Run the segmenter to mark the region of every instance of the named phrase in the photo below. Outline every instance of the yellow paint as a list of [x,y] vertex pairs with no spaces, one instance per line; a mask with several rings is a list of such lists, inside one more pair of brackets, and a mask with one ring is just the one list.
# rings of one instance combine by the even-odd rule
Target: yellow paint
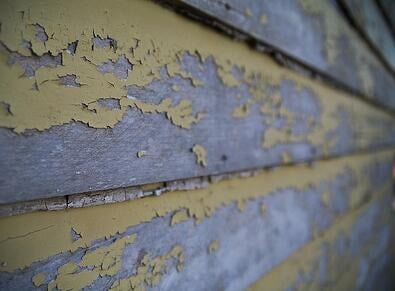
[[[119,272],[121,265],[121,257],[125,246],[134,242],[136,238],[136,235],[131,235],[117,240],[109,246],[98,248],[92,251],[88,251],[82,258],[81,262],[77,264],[73,262],[68,263],[62,266],[58,269],[58,273],[55,280],[50,283],[51,288],[48,287],[49,290],[56,288],[62,290],[80,290],[84,287],[89,285],[100,276],[106,276],[104,275],[112,276]],[[84,268],[82,271],[78,271],[78,267]]]
[[260,207],[261,212],[262,216],[266,216],[267,212],[267,208],[266,204],[262,203]]
[[[366,212],[371,203],[379,198],[377,195],[376,199],[367,204],[362,207],[349,212],[345,216],[340,218],[331,228],[304,246],[299,250],[293,254],[285,261],[274,268],[264,276],[249,287],[248,290],[286,290],[292,284],[297,284],[299,274],[312,273],[313,278],[310,284],[304,284],[297,286],[297,290],[355,290],[356,286],[359,264],[359,259],[375,246],[372,244],[352,261],[347,257],[338,255],[336,252],[330,252],[329,255],[328,265],[326,269],[326,282],[331,282],[322,286],[319,285],[319,271],[318,264],[323,245],[333,245],[336,239],[340,234],[344,234],[348,240],[351,238],[352,230],[356,223],[358,218]],[[339,274],[341,274],[341,278],[339,281]]]
[[176,211],[173,215],[171,221],[171,226],[172,226],[187,220],[190,218],[189,215],[188,210],[184,209],[183,209]]
[[245,11],[245,15],[248,17],[252,17],[252,15],[253,15],[251,10],[248,8],[246,8]]
[[142,150],[137,152],[137,157],[140,158],[144,157],[146,155],[146,151]]
[[[8,1],[2,3],[0,14],[1,29],[0,40],[8,49],[27,56],[32,55],[30,51],[20,46],[22,39],[32,42],[32,51],[39,56],[47,52],[53,55],[62,54],[62,66],[51,68],[40,67],[33,78],[25,78],[20,65],[9,66],[7,62],[8,52],[0,53],[0,102],[9,106],[11,114],[6,110],[0,110],[0,126],[11,128],[16,132],[23,132],[27,129],[45,130],[53,126],[76,121],[82,122],[96,128],[114,127],[129,108],[138,109],[143,113],[155,113],[164,114],[174,125],[188,129],[203,118],[203,112],[193,115],[192,102],[185,99],[176,104],[168,97],[153,104],[141,101],[127,95],[126,85],[146,86],[160,77],[160,69],[165,69],[170,76],[178,76],[190,80],[193,86],[205,85],[180,67],[179,59],[186,53],[197,56],[203,63],[209,56],[213,58],[218,67],[216,71],[224,84],[233,88],[245,82],[250,88],[253,103],[262,103],[274,101],[277,91],[269,94],[265,90],[270,86],[277,87],[282,80],[292,80],[298,88],[307,88],[313,91],[319,100],[324,111],[323,117],[311,136],[294,137],[299,140],[307,138],[315,143],[319,141],[323,143],[322,135],[339,123],[333,115],[340,106],[350,108],[354,106],[363,109],[362,112],[376,112],[349,95],[327,87],[290,71],[280,66],[269,57],[253,50],[244,44],[237,43],[228,38],[184,18],[151,2],[138,0],[134,1],[120,0],[108,10],[107,2],[90,0],[82,7],[77,0],[61,1],[40,0],[33,3],[25,0]],[[96,69],[96,65],[109,61],[116,61],[123,55],[133,66],[126,79],[118,79],[112,74],[102,74]],[[92,46],[93,36],[104,38],[109,37],[116,41],[116,47],[101,48]],[[66,75],[75,75],[80,87],[66,87],[59,84],[58,77]],[[36,40],[33,24],[40,24],[50,37],[44,43]],[[110,109],[99,104],[98,100],[108,98],[119,100],[120,108]],[[269,130],[265,141],[271,143],[278,140],[285,141],[283,133]],[[69,44],[78,40],[77,50],[74,55],[66,51]],[[234,68],[242,71],[244,76],[242,80],[237,79],[233,73]],[[337,35],[339,29],[335,28],[328,30]],[[367,84],[367,72],[361,71]],[[36,85],[39,90],[30,90]]]
[[197,144],[193,146],[192,150],[195,155],[196,155],[197,163],[202,166],[205,167],[207,167],[207,163],[206,158],[207,153],[204,147],[198,144]]
[[321,200],[324,205],[328,206],[330,205],[330,201],[331,193],[327,191],[325,192],[323,192],[321,196]]
[[177,263],[176,267],[177,271],[181,271],[185,260],[182,247],[176,244],[166,255],[156,257],[152,260],[148,254],[141,260],[140,264],[137,268],[137,274],[118,281],[114,283],[110,290],[145,290],[145,284],[152,288],[159,285],[162,274],[166,272],[166,262],[172,258],[176,259]]
[[247,117],[250,113],[250,106],[251,104],[247,102],[247,103],[241,105],[235,108],[233,112],[233,117],[238,118],[242,118]]
[[121,106],[134,106],[139,109],[144,113],[165,113],[167,118],[175,125],[180,126],[178,127],[189,129],[191,125],[198,122],[202,119],[204,115],[203,113],[199,113],[194,116],[192,114],[192,105],[191,101],[187,100],[183,100],[177,105],[173,107],[171,98],[165,98],[158,104],[152,104],[143,102],[139,100],[133,99],[121,99]]
[[262,14],[260,18],[260,23],[263,25],[267,24],[268,20],[268,19],[266,14]]
[[283,154],[282,152],[282,161],[284,164],[288,164],[292,162],[293,160],[292,154],[288,152],[284,152]]
[[208,246],[208,252],[211,253],[216,252],[219,248],[219,241],[217,240],[215,240],[211,242]]
[[[210,216],[220,207],[234,203],[240,202],[244,203],[249,200],[264,196],[273,191],[290,187],[302,190],[310,185],[333,179],[347,167],[352,171],[355,178],[355,186],[350,195],[350,208],[358,207],[363,199],[369,182],[363,169],[368,164],[374,161],[387,161],[393,157],[394,151],[388,150],[369,155],[357,155],[316,163],[312,166],[302,165],[284,167],[271,171],[262,171],[253,176],[234,178],[211,183],[207,188],[188,191],[174,191],[158,197],[146,197],[141,199],[108,205],[103,205],[85,208],[71,209],[53,212],[35,212],[17,216],[0,218],[0,271],[13,271],[62,252],[73,251],[79,248],[90,246],[93,241],[110,237],[118,233],[123,233],[130,227],[150,220],[158,216],[162,216],[173,213],[178,210],[187,209],[190,216],[198,223],[206,217]],[[70,231],[71,227],[82,237],[74,242],[70,238]],[[105,271],[97,269],[98,273]],[[117,256],[110,252],[112,257]]]
[[37,287],[41,286],[45,281],[46,279],[46,274],[43,272],[39,272],[41,273],[36,274],[32,279],[33,284]]
[[337,43],[340,37],[343,36],[349,39],[349,47],[350,45],[353,56],[357,59],[356,69],[363,91],[369,95],[367,96],[372,96],[374,83],[372,73],[367,63],[377,66],[379,65],[377,60],[371,56],[370,51],[365,42],[359,40],[360,37],[356,34],[342,18],[330,2],[309,0],[299,0],[299,2],[305,11],[310,14],[320,17],[324,22],[325,36],[325,50],[327,55],[328,63],[331,64],[336,64],[336,59],[339,53],[337,47]]

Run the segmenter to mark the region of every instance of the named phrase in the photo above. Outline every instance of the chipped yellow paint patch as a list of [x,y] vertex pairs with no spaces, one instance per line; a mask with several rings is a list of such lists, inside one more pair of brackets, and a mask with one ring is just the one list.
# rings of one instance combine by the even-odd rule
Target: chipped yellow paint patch
[[146,155],[146,151],[142,150],[140,151],[138,151],[136,155],[137,155],[138,158],[141,158],[145,156]]
[[[302,165],[283,167],[269,171],[262,171],[253,176],[234,178],[211,183],[207,188],[188,191],[174,191],[158,197],[148,197],[136,200],[114,204],[52,212],[38,212],[10,217],[4,217],[0,219],[0,271],[13,271],[62,252],[73,251],[79,248],[90,246],[96,240],[112,237],[116,234],[125,232],[129,227],[150,221],[155,217],[169,215],[178,210],[187,209],[190,216],[198,223],[206,217],[210,216],[218,209],[223,206],[240,202],[244,204],[248,200],[263,196],[273,191],[290,187],[302,190],[313,184],[317,184],[334,178],[341,173],[346,167],[352,171],[355,178],[355,186],[350,194],[350,207],[357,207],[363,200],[365,195],[363,189],[370,187],[363,167],[375,161],[387,161],[393,157],[394,151],[388,150],[369,155],[356,155],[328,161],[318,162],[312,166]],[[70,240],[70,231],[71,227],[82,237],[76,241]]]
[[173,226],[177,224],[187,220],[189,219],[189,215],[188,210],[184,209],[183,209],[176,211],[173,215],[171,221],[171,226]]
[[196,155],[197,163],[202,166],[205,167],[207,167],[207,163],[206,158],[207,153],[204,147],[198,144],[197,144],[193,146],[192,150],[195,155]]
[[267,207],[265,203],[262,203],[260,207],[261,213],[262,216],[266,216],[267,212]]
[[[19,64],[9,65],[7,61],[9,53],[5,51],[0,51],[0,104],[6,106],[7,110],[0,110],[0,126],[10,128],[17,132],[23,132],[28,129],[46,130],[53,126],[78,121],[95,128],[113,127],[118,123],[129,108],[138,109],[144,113],[156,113],[163,114],[175,125],[185,129],[190,128],[203,118],[204,112],[193,113],[193,103],[185,98],[173,106],[171,96],[152,104],[128,96],[127,87],[133,85],[143,87],[160,78],[163,70],[171,77],[176,76],[189,80],[193,86],[204,86],[202,82],[181,68],[180,61],[185,54],[197,56],[202,63],[211,56],[217,66],[217,74],[225,86],[235,87],[243,83],[247,84],[252,98],[251,104],[270,102],[275,106],[279,93],[277,88],[281,81],[290,80],[299,88],[307,88],[316,94],[324,110],[320,125],[309,139],[316,143],[318,139],[322,140],[322,126],[329,131],[338,124],[338,120],[332,116],[340,106],[364,106],[349,95],[326,87],[280,66],[268,57],[209,29],[148,1],[138,0],[134,1],[120,0],[109,9],[107,3],[103,0],[98,1],[88,0],[86,5],[81,6],[77,0],[65,1],[38,0],[33,3],[25,0],[3,1],[0,16],[1,27],[0,40],[10,51],[29,57],[33,53],[41,56],[46,53],[55,56],[61,56],[62,65],[54,67],[39,67],[31,78],[27,78]],[[125,79],[117,78],[114,74],[98,72],[98,66],[109,61],[115,62],[124,57],[132,66]],[[59,83],[59,77],[74,74],[79,87],[64,86]],[[46,41],[37,41],[34,28],[36,24],[40,25],[49,37]],[[93,40],[94,36],[103,39],[110,38],[116,45],[105,47],[96,46]],[[102,106],[99,100],[112,98],[119,101],[119,108],[109,108]],[[274,141],[270,141],[273,133],[269,132],[265,142],[272,143],[279,139],[286,141],[282,132],[274,134]],[[73,54],[68,49],[69,44],[78,41],[76,50]],[[31,42],[31,51],[20,45],[23,40]],[[243,71],[243,76],[235,77],[234,70]],[[273,93],[268,93],[267,89],[272,86],[276,87]],[[365,82],[369,77],[363,72]]]
[[260,18],[260,23],[263,25],[267,24],[268,20],[268,19],[266,14],[262,14]]
[[248,17],[252,17],[253,16],[252,11],[248,8],[246,8],[245,11],[245,15]]
[[219,248],[219,241],[217,240],[215,240],[211,242],[208,246],[208,252],[211,253],[216,252]]
[[178,272],[182,270],[185,258],[184,256],[182,247],[176,244],[167,254],[163,256],[159,256],[152,259],[150,257],[148,254],[145,255],[137,268],[137,274],[115,282],[112,286],[110,290],[145,290],[145,283],[150,287],[158,286],[160,282],[162,274],[166,272],[166,266],[167,261],[173,258],[177,260],[176,268]]
[[[89,285],[100,276],[106,276],[104,275],[113,276],[121,269],[121,257],[125,246],[134,242],[136,238],[136,235],[131,235],[117,240],[107,247],[98,248],[92,251],[88,251],[82,258],[81,262],[78,264],[71,262],[59,267],[57,276],[54,281],[50,282],[47,290],[51,290],[56,288],[60,290],[79,290]],[[82,271],[78,269],[82,267]]]
[[247,102],[247,103],[241,105],[235,108],[233,112],[233,117],[238,118],[242,118],[247,117],[250,113],[250,103]]
[[322,192],[321,199],[322,203],[327,206],[331,205],[330,204],[330,199],[331,193],[329,192],[324,192],[323,194]]
[[122,99],[120,104],[127,106],[134,106],[141,110],[144,113],[155,113],[153,112],[161,113],[165,113],[168,119],[174,124],[182,128],[190,128],[192,124],[199,122],[204,115],[204,113],[199,113],[193,116],[192,111],[192,105],[191,101],[187,100],[182,100],[178,105],[173,107],[171,98],[165,98],[158,104],[153,104],[147,103],[134,99]]
[[288,164],[292,162],[293,160],[293,158],[291,154],[287,152],[283,152],[285,153],[282,153],[282,161],[284,164]]
[[39,272],[41,273],[36,274],[32,279],[33,284],[37,287],[41,286],[45,281],[46,279],[46,274],[43,272]]

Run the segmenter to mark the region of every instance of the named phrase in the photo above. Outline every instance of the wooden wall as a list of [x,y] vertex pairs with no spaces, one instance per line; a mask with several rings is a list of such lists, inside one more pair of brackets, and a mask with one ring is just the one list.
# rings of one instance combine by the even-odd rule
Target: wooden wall
[[8,0],[0,4],[0,290],[15,290],[148,289],[171,290],[308,290],[392,290],[394,283],[394,221],[392,171],[395,149],[395,51],[394,29],[388,1],[339,1],[280,0],[276,1],[190,0],[146,1],[142,0],[92,1]]

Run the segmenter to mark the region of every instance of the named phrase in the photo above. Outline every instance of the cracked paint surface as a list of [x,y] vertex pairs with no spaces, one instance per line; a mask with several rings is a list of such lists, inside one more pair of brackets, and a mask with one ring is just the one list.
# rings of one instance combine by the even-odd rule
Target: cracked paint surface
[[[3,2],[0,17],[3,24],[0,34],[1,49],[0,116],[0,148],[6,158],[0,178],[0,203],[6,203],[117,188],[269,166],[293,163],[378,148],[391,147],[395,142],[395,121],[392,116],[359,100],[356,96],[332,88],[280,66],[272,58],[184,18],[151,2],[123,0],[109,10],[103,1],[81,7],[74,2],[60,3],[43,1],[32,4],[21,1]],[[196,143],[206,149],[206,167],[196,162],[195,155],[190,150]],[[21,177],[29,177],[29,187],[22,187]],[[143,150],[148,154],[140,159],[137,154]],[[56,175],[60,170],[65,175]]]
[[[383,242],[383,251],[389,247],[388,229],[391,193],[390,172],[393,151],[385,151],[372,155],[358,155],[318,163],[311,166],[301,165],[260,172],[253,176],[210,183],[208,188],[189,191],[175,191],[162,196],[115,204],[53,212],[39,212],[0,219],[1,238],[0,247],[0,275],[3,288],[31,286],[33,277],[42,272],[46,273],[44,285],[61,289],[98,288],[125,288],[129,286],[142,289],[159,288],[184,290],[192,282],[199,288],[209,288],[242,289],[257,280],[308,242],[329,243],[333,238],[325,238],[327,231],[335,227],[334,233],[350,233],[351,248],[358,248],[368,243],[363,237],[374,237],[373,231],[384,232],[375,238]],[[206,274],[207,268],[208,265],[216,280],[201,280],[199,270]],[[178,211],[188,211],[188,216],[183,216],[175,223],[171,223]],[[215,252],[207,253],[213,241],[219,241]],[[70,232],[71,228],[81,236],[75,241]],[[321,255],[316,252],[312,260],[319,260]],[[355,257],[353,251],[348,251],[351,261]],[[365,256],[359,256],[360,260],[371,260]],[[262,204],[267,208],[262,215]],[[272,245],[270,255],[266,250]],[[322,195],[329,196],[322,202]],[[246,271],[239,273],[240,266]],[[255,238],[246,241],[246,237]],[[366,211],[368,218],[363,218]]]
[[[311,90],[308,80],[299,79],[278,67],[263,56],[255,54],[239,63],[233,55],[235,48],[238,55],[247,55],[246,46],[232,43],[223,37],[197,26],[153,4],[140,1],[130,3],[124,1],[108,10],[103,3],[96,3],[91,7],[79,7],[72,2],[47,5],[45,1],[33,4],[22,1],[2,2],[0,42],[2,43],[1,66],[2,86],[0,92],[0,101],[9,107],[0,114],[0,126],[12,128],[17,132],[23,132],[28,129],[45,130],[55,125],[59,125],[75,121],[79,121],[96,128],[114,127],[120,121],[128,108],[132,107],[140,110],[144,113],[164,113],[174,125],[184,128],[189,128],[203,118],[204,112],[192,113],[192,100],[182,98],[176,105],[170,96],[152,103],[139,100],[128,94],[128,86],[146,86],[154,81],[162,78],[161,73],[189,79],[194,86],[204,86],[203,82],[183,67],[182,60],[186,53],[198,56],[202,63],[211,55],[217,67],[217,72],[224,85],[232,87],[247,84],[254,103],[258,99],[271,101],[277,98],[278,85],[284,80],[289,79],[299,87]],[[119,108],[109,108],[101,105],[99,99],[114,99],[119,101]],[[34,66],[31,62],[25,63],[29,59],[46,57],[53,61],[40,61]],[[247,105],[243,105],[241,111],[236,108],[235,116],[247,115]],[[41,17],[41,8],[46,6],[46,18]],[[178,38],[178,34],[195,36],[192,38]],[[210,39],[216,37],[217,41],[200,41],[204,38]],[[258,69],[264,63],[269,69]],[[132,17],[125,11],[132,13]],[[115,17],[117,21],[111,21]]]
[[[359,92],[366,97],[386,107],[395,108],[394,94],[392,93],[395,83],[391,73],[366,43],[348,22],[336,3],[332,1],[289,0],[271,1],[261,1],[247,0],[243,1],[233,0],[212,1],[208,0],[179,0],[199,11],[193,15],[205,22],[212,23],[202,17],[201,12],[224,24],[223,30],[228,33],[254,39],[270,47],[279,48],[282,52],[299,60],[315,69],[328,75],[333,79]],[[248,9],[252,14],[245,14]],[[295,28],[291,31],[289,27]],[[189,13],[193,14],[193,10]]]

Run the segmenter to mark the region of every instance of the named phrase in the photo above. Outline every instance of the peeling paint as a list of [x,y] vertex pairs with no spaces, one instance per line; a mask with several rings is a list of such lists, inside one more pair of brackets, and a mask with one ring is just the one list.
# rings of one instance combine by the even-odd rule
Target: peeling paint
[[173,214],[171,221],[171,226],[173,226],[184,221],[188,220],[190,218],[188,212],[188,210],[184,209],[177,211]]
[[[313,166],[303,165],[285,167],[270,171],[261,171],[252,176],[242,177],[236,177],[230,180],[221,180],[217,182],[212,182],[207,188],[185,191],[174,191],[162,196],[145,198],[121,203],[84,208],[70,209],[66,211],[46,212],[37,212],[11,217],[0,218],[0,259],[3,263],[0,267],[0,271],[11,271],[31,265],[32,263],[63,252],[72,251],[88,246],[98,239],[111,236],[125,231],[128,227],[149,221],[155,217],[169,214],[182,209],[186,209],[190,217],[199,223],[205,218],[210,216],[219,208],[236,202],[244,205],[247,201],[266,194],[280,188],[292,187],[296,189],[306,189],[313,183],[317,183],[325,179],[330,179],[339,174],[339,170],[348,169],[353,173],[355,185],[349,195],[350,207],[356,207],[366,200],[365,191],[370,182],[366,175],[371,176],[363,169],[370,163],[387,161],[391,159],[394,151],[384,151],[379,154],[362,156],[357,155],[325,162],[317,162]],[[71,227],[82,237],[74,242],[70,237],[70,231]]]
[[196,156],[196,160],[198,164],[204,167],[207,167],[207,163],[206,158],[207,153],[205,149],[205,148],[198,144],[197,144],[193,146],[192,151]]
[[114,283],[110,290],[146,290],[145,285],[152,287],[158,286],[160,282],[162,274],[166,272],[167,262],[172,259],[176,259],[176,267],[177,271],[181,271],[183,267],[184,261],[184,257],[182,248],[176,244],[166,255],[156,257],[151,259],[149,255],[147,254],[143,257],[139,266],[137,269],[137,274],[120,280]]
[[212,253],[217,251],[219,248],[219,241],[217,240],[215,240],[211,242],[208,246],[208,253]]
[[95,250],[87,252],[82,258],[81,262],[78,264],[71,262],[59,267],[57,276],[55,280],[49,283],[48,290],[79,290],[90,284],[99,276],[108,276],[115,275],[120,270],[121,264],[121,257],[124,247],[129,244],[133,243],[137,236],[129,236],[118,240],[111,244],[109,247],[99,248]]
[[45,282],[46,278],[46,274],[43,272],[41,272],[39,273],[32,278],[32,280],[33,284],[37,287],[39,287]]
[[262,217],[263,215],[264,217],[267,213],[267,207],[263,202],[260,207]]
[[140,151],[138,151],[136,155],[137,155],[138,158],[141,158],[145,156],[146,155],[146,151],[142,150]]
[[[173,107],[171,97],[158,100],[156,104],[146,103],[127,94],[127,86],[144,86],[161,77],[161,71],[165,70],[171,76],[178,76],[191,81],[194,86],[204,86],[200,80],[181,68],[182,55],[188,54],[197,56],[203,61],[212,56],[217,66],[217,73],[225,86],[236,87],[244,83],[248,84],[253,103],[273,100],[273,106],[276,106],[276,89],[270,94],[271,87],[278,87],[283,80],[292,80],[296,86],[314,91],[325,109],[325,114],[322,118],[322,124],[326,124],[336,105],[324,98],[327,89],[280,67],[266,56],[252,51],[244,45],[232,41],[182,18],[149,2],[138,1],[131,3],[124,1],[109,11],[104,8],[104,4],[97,3],[86,13],[71,2],[60,5],[49,4],[58,9],[46,11],[46,20],[41,17],[41,6],[46,4],[46,0],[32,5],[22,1],[5,4],[0,16],[3,26],[0,35],[0,42],[7,48],[0,53],[2,84],[8,84],[0,88],[0,101],[8,106],[11,114],[0,114],[0,126],[12,128],[17,132],[23,132],[28,129],[45,130],[53,126],[68,123],[74,120],[82,122],[96,128],[114,127],[130,107],[139,109],[144,113],[164,113],[173,124],[182,128],[189,128],[203,118],[203,112],[192,115],[192,102],[186,98]],[[25,70],[21,63],[7,64],[11,53],[25,58],[48,57],[58,57],[61,62],[54,65],[35,67],[28,76],[23,77]],[[39,24],[49,37],[43,41],[35,41],[35,29],[32,33],[26,30],[32,24]],[[120,107],[115,109],[103,108],[97,104],[99,99],[119,99]],[[96,16],[102,14],[104,10],[105,19],[118,18],[117,22],[109,21],[104,28]],[[64,86],[51,80],[62,80],[63,76],[69,76],[70,81]],[[23,39],[32,42],[30,50],[19,46]],[[16,17],[15,15],[24,10],[29,10],[29,18]],[[178,38],[178,34],[195,36],[192,38]],[[133,13],[133,17],[127,16],[126,11]],[[241,77],[236,74],[238,70],[243,72]],[[152,21],[154,28],[146,24]],[[167,31],[179,31],[176,35]],[[245,117],[248,111],[241,109]],[[117,61],[124,64],[117,67]],[[364,84],[370,84],[364,77]],[[74,15],[85,15],[78,18]],[[18,30],[22,34],[14,34]],[[38,90],[30,90],[34,86]],[[68,48],[73,44],[74,48]]]
[[262,14],[260,18],[260,23],[263,25],[267,24],[268,20],[268,18],[266,14]]

